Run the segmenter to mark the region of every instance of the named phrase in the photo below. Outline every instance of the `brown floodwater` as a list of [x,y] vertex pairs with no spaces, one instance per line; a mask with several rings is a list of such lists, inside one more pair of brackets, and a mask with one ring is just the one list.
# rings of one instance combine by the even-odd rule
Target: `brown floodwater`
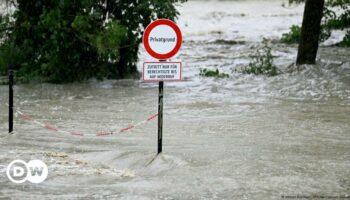
[[[68,133],[52,131],[22,119],[17,112],[15,119],[15,134],[7,135],[8,86],[0,86],[0,199],[194,199],[280,199],[282,195],[325,196],[337,196],[350,195],[350,52],[345,48],[324,46],[340,39],[342,32],[337,32],[320,48],[318,63],[314,66],[303,66],[298,70],[292,65],[296,56],[297,46],[272,42],[272,46],[275,63],[284,73],[274,77],[246,75],[235,71],[249,62],[249,55],[255,51],[263,37],[274,41],[294,23],[300,23],[302,16],[302,6],[282,8],[280,1],[190,1],[179,8],[181,15],[178,22],[184,32],[184,43],[180,53],[174,60],[182,60],[184,64],[183,82],[165,83],[164,112],[164,140],[163,153],[157,157],[157,118],[120,134],[119,130],[142,121],[157,113],[158,85],[134,80],[111,80],[101,81],[91,80],[86,82],[60,85],[41,83],[15,85],[15,107],[39,122],[53,125],[63,131],[84,133],[84,136],[73,136]],[[8,164],[15,159],[29,160],[41,159],[48,165],[49,173],[47,180],[39,184],[26,183],[14,184],[7,179],[5,171]],[[218,69],[229,74],[229,78],[218,79],[199,76],[199,68]],[[139,68],[143,61],[151,60],[141,48]],[[112,136],[96,137],[95,133],[114,132]]]

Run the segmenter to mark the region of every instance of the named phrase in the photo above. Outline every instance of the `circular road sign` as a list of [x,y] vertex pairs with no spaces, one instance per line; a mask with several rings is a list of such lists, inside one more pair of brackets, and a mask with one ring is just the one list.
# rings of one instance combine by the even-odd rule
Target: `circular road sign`
[[146,51],[153,57],[160,60],[165,60],[170,58],[174,56],[179,50],[181,46],[182,42],[182,36],[181,31],[177,25],[173,21],[165,19],[160,19],[153,22],[147,26],[144,32],[143,37],[143,43]]

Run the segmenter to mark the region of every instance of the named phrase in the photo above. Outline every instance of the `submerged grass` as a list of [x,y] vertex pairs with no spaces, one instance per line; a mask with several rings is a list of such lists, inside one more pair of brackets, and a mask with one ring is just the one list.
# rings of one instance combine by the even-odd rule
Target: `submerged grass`
[[209,77],[224,78],[228,78],[229,76],[229,74],[223,73],[218,70],[219,69],[213,70],[209,70],[211,69],[203,68],[205,69],[200,69],[200,76]]

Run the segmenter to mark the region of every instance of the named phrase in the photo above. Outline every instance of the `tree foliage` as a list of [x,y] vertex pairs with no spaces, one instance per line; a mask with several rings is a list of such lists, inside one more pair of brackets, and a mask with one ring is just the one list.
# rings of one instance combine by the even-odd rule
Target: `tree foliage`
[[[346,46],[350,46],[350,0],[327,0],[325,6],[323,13],[323,16],[321,24],[321,32],[319,40],[322,42],[328,39],[331,35],[332,30],[346,30],[346,34],[343,39],[343,41],[338,45]],[[281,41],[287,43],[298,43],[300,39],[300,34],[301,28],[294,24],[291,28],[289,33],[283,33]],[[301,3],[306,0],[289,0],[289,4],[296,3]]]
[[160,18],[174,19],[178,14],[174,4],[185,0],[97,0],[17,0],[15,13],[0,16],[0,73],[4,75],[9,67],[18,71],[18,75],[27,80],[39,77],[51,82],[65,82],[85,80],[92,77],[103,78],[123,78],[137,75],[136,65],[138,54],[138,50],[144,28],[153,20]]

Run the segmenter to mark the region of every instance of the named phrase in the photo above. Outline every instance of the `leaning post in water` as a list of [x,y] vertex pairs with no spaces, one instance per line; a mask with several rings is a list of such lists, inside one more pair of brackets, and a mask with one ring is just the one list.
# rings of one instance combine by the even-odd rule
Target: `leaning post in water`
[[13,131],[13,91],[14,75],[13,70],[9,70],[8,76],[9,80],[9,123],[8,121],[9,125],[9,133],[11,134]]

